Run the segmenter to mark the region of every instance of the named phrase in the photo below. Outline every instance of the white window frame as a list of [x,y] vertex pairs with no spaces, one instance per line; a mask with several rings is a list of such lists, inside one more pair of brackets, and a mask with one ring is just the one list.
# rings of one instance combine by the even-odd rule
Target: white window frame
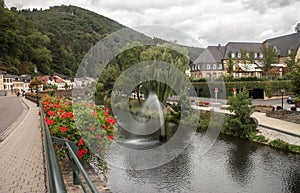
[[214,70],[217,69],[217,65],[215,64],[213,64],[213,68]]
[[206,66],[209,71],[210,68],[210,64],[206,64],[208,65]]

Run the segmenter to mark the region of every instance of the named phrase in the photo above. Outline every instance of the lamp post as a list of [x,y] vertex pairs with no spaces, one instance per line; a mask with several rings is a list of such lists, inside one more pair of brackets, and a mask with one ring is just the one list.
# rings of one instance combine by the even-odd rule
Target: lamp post
[[282,110],[283,108],[283,99],[284,89],[283,88],[279,91],[281,91],[282,97]]
[[[38,80],[36,75],[36,99],[37,107],[39,107],[39,102],[38,91],[39,93],[38,86]],[[38,70],[37,67],[34,67],[34,73],[37,75]]]

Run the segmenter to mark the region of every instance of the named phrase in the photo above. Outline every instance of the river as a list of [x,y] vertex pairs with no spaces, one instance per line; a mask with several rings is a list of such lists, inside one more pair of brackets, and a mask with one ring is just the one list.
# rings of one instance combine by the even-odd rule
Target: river
[[190,144],[184,152],[168,163],[153,169],[143,170],[133,170],[126,168],[121,169],[112,165],[108,174],[109,179],[107,184],[112,192],[121,193],[154,193],[158,192],[173,193],[177,192],[184,193],[214,193],[218,192],[227,193],[239,193],[243,192],[260,193],[300,193],[300,155],[285,152],[271,148],[267,146],[248,141],[222,135],[218,139],[208,153],[203,156],[199,156],[200,152],[200,141],[203,136],[201,133],[197,133]]

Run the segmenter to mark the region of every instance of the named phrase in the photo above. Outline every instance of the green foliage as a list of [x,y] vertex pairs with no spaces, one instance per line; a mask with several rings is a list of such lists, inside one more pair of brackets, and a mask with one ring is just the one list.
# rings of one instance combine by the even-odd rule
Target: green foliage
[[[224,82],[226,91],[219,90],[220,95],[221,93],[225,94],[225,92],[227,96],[229,96],[233,95],[233,88],[238,88],[236,89],[240,90],[245,87],[245,88],[250,89],[265,89],[267,95],[271,96],[277,94],[275,93],[280,93],[280,89],[283,88],[285,89],[285,93],[291,93],[292,91],[292,85],[290,80],[272,81],[261,81],[265,79],[260,79],[257,81],[249,81],[229,82]],[[201,92],[197,92],[198,96],[205,97],[209,97],[214,96],[214,92],[210,92],[208,85],[206,82],[193,82],[193,86],[197,91],[201,90]],[[216,82],[214,83],[210,83],[212,87],[212,88],[216,87],[220,87],[217,85],[222,85],[222,83],[220,82]],[[300,86],[300,81],[299,84]]]
[[257,135],[253,137],[253,140],[255,140],[259,142],[266,143],[264,142],[268,142],[268,140],[265,136],[261,135]]
[[291,85],[292,85],[292,89],[295,95],[300,95],[300,65],[299,61],[296,65],[295,63],[295,67],[291,74],[292,74]]
[[276,147],[275,148],[283,150],[292,152],[296,153],[300,153],[300,146],[290,144],[280,139],[276,139],[272,141],[268,144],[272,147]]
[[223,129],[223,132],[226,133],[242,138],[246,139],[250,139],[255,136],[256,129],[250,117],[254,110],[248,91],[244,88],[243,90],[238,93],[236,97],[229,97],[229,101],[228,104],[230,105],[229,110],[235,114],[233,115],[228,117],[227,123]]
[[264,56],[263,60],[264,66],[264,71],[268,77],[268,73],[271,68],[271,64],[277,63],[276,62],[276,57],[277,53],[276,52],[273,48],[269,46],[269,47],[265,45],[263,45],[262,50],[263,56]]

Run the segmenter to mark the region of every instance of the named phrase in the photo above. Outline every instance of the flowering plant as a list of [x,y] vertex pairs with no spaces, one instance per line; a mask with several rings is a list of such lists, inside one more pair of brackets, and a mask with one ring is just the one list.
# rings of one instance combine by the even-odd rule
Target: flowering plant
[[[114,139],[114,135],[116,122],[109,114],[109,108],[102,108],[92,105],[85,104],[81,104],[73,105],[71,101],[63,97],[59,98],[55,97],[44,97],[42,103],[44,110],[46,114],[45,121],[49,128],[51,135],[67,140],[74,142],[78,147],[78,158],[88,158],[91,154],[91,150],[98,151],[93,153],[103,153],[106,148]],[[77,109],[78,114],[73,115],[73,110]],[[62,150],[57,146],[56,148],[57,152]],[[75,119],[79,121],[75,122]]]

